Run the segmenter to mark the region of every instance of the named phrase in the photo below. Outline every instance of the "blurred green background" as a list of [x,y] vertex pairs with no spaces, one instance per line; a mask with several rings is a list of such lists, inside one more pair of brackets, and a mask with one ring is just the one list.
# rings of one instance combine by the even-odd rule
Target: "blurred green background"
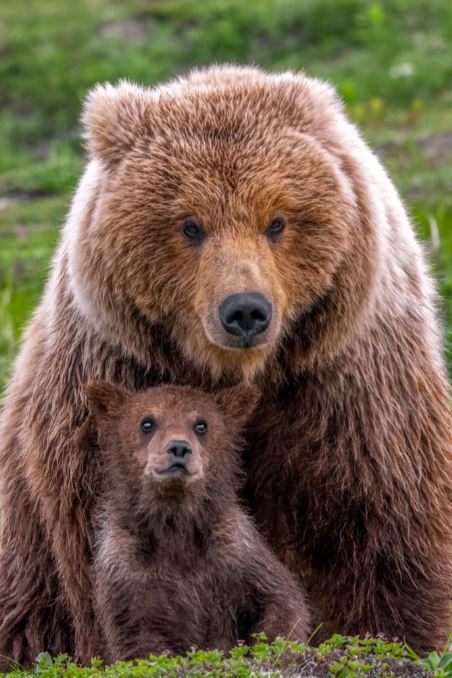
[[271,70],[293,68],[329,79],[337,86],[351,115],[386,164],[403,197],[426,248],[440,287],[446,334],[452,339],[452,4],[450,0],[220,0],[197,2],[178,0],[131,0],[123,2],[111,0],[0,0],[0,391],[5,383],[24,325],[41,293],[60,228],[83,163],[78,121],[82,98],[93,83],[126,77],[149,85],[186,71],[190,66],[227,61],[259,64]]

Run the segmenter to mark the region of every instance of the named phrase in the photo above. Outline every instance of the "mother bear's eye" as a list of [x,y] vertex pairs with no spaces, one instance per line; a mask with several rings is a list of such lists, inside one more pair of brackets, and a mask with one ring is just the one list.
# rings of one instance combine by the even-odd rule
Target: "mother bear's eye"
[[204,231],[201,225],[198,220],[192,217],[189,217],[183,221],[182,226],[182,231],[185,237],[192,242],[199,243],[203,241],[206,236]]
[[273,218],[267,227],[266,231],[266,235],[270,238],[274,238],[282,233],[286,226],[286,220],[282,216],[278,216]]

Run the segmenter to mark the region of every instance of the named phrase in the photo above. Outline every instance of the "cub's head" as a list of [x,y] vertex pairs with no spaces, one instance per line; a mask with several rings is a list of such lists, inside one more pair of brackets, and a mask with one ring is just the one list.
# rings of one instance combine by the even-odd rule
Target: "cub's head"
[[67,227],[70,278],[75,301],[84,316],[111,340],[125,343],[128,352],[143,352],[149,339],[145,327],[159,327],[189,360],[219,376],[227,372],[252,375],[264,367],[269,357],[296,348],[301,356],[326,340],[333,349],[353,324],[352,315],[362,306],[370,286],[366,281],[372,275],[371,234],[362,183],[349,153],[351,133],[334,95],[328,86],[300,75],[271,76],[254,69],[213,68],[154,90],[129,84],[98,86],[88,96],[83,117],[88,150],[93,160],[80,186]]
[[116,385],[94,380],[84,386],[90,410],[96,423],[101,451],[104,458],[105,475],[112,480],[111,492],[130,491],[130,503],[134,497],[139,497],[143,506],[159,506],[165,508],[183,504],[185,511],[207,496],[217,498],[234,492],[236,485],[236,449],[242,428],[256,404],[258,394],[254,389],[239,387],[223,390],[213,397],[190,388],[162,386],[142,392],[132,393]]

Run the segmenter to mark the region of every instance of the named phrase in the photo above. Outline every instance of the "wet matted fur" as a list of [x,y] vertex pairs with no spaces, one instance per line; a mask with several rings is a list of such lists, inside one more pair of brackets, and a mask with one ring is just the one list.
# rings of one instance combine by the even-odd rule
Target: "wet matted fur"
[[[451,435],[448,386],[443,363],[433,287],[411,225],[390,179],[345,115],[331,87],[300,74],[269,75],[255,68],[213,67],[152,90],[125,83],[95,88],[86,101],[84,120],[90,162],[76,192],[44,296],[29,327],[7,392],[0,436],[4,515],[3,542],[0,566],[0,651],[26,664],[42,649],[68,651],[86,659],[92,654],[95,631],[89,572],[93,513],[98,494],[98,454],[84,427],[87,411],[81,384],[88,379],[105,379],[136,390],[167,381],[210,389],[247,380],[261,388],[261,402],[248,430],[248,498],[260,529],[282,560],[305,581],[321,632],[382,633],[404,639],[420,652],[442,645],[450,627],[451,555]],[[228,294],[258,291],[272,303],[272,322],[253,347],[243,348],[220,325],[217,307]],[[195,218],[202,229],[203,241],[189,242],[182,231],[186,218]],[[281,218],[287,227],[274,237],[267,228]]]

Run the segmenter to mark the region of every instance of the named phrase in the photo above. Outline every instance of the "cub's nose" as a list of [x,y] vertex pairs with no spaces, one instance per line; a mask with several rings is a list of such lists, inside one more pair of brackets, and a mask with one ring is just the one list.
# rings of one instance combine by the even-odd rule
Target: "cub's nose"
[[175,459],[182,460],[192,452],[191,444],[187,441],[181,440],[173,440],[167,445],[166,450],[168,454],[172,455]]
[[219,316],[224,329],[230,334],[249,337],[262,333],[269,325],[272,315],[272,307],[268,300],[260,293],[251,293],[250,292],[229,295],[222,303],[219,309]]

